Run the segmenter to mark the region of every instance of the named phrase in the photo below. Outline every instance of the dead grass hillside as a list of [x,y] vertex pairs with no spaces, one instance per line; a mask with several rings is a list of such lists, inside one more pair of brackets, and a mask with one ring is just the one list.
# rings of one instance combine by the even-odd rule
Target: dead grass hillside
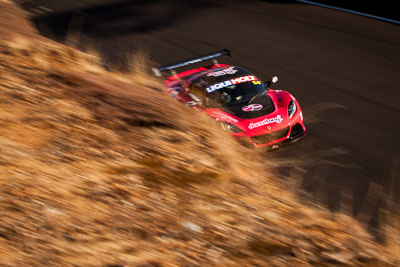
[[[260,167],[252,151],[239,146],[212,121],[202,114],[177,103],[163,92],[155,80],[150,87],[143,84],[143,73],[137,69],[132,75],[107,72],[102,69],[97,58],[49,41],[45,42],[34,33],[16,34],[17,38],[7,38],[20,29],[7,20],[0,22],[0,31],[8,37],[0,40],[0,266],[303,266],[314,265],[399,266],[399,260],[384,247],[376,244],[357,222],[344,215],[336,215],[304,206],[290,193],[278,186]],[[0,18],[8,8],[17,8],[3,1],[0,5]],[[21,21],[21,14],[15,13],[15,19]]]

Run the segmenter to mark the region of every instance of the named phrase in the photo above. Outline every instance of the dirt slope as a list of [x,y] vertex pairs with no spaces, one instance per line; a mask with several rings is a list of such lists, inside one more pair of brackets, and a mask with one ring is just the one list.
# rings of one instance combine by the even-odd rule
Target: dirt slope
[[39,37],[23,19],[23,14],[12,4],[2,1],[0,5],[0,181],[0,262],[2,266],[212,266],[280,265],[337,265],[395,266],[400,264],[394,255],[384,247],[375,243],[356,221],[344,215],[333,215],[327,211],[306,207],[264,173],[253,152],[239,146],[204,115],[178,104],[160,90],[160,86],[152,80],[151,87],[142,85],[144,73],[138,69],[130,75],[106,72],[100,66],[98,59]]

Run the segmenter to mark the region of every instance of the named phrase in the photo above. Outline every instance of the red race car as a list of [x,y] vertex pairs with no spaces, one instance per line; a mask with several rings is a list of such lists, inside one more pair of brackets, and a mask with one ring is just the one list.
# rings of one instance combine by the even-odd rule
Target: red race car
[[[256,147],[266,146],[270,149],[275,149],[282,145],[296,140],[305,135],[306,129],[304,125],[302,112],[298,102],[290,93],[280,90],[269,89],[270,84],[277,82],[278,78],[276,76],[264,83],[259,77],[243,68],[217,63],[216,58],[225,55],[231,55],[230,51],[226,49],[170,65],[152,69],[157,76],[161,76],[161,71],[171,71],[172,75],[164,80],[168,94],[187,105],[205,112],[211,117],[217,120],[223,129],[238,138],[247,140]],[[212,59],[214,64],[177,73],[174,69]]]

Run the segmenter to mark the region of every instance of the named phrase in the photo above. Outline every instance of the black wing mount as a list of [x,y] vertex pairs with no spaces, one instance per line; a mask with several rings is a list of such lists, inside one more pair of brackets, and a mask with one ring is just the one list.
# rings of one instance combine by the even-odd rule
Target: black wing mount
[[161,76],[161,72],[170,70],[173,76],[176,74],[175,69],[181,67],[189,65],[208,60],[215,59],[214,63],[217,64],[219,63],[215,60],[217,58],[225,55],[232,56],[231,51],[227,49],[217,51],[209,54],[189,59],[179,62],[173,64],[167,65],[152,69],[155,75],[157,76]]

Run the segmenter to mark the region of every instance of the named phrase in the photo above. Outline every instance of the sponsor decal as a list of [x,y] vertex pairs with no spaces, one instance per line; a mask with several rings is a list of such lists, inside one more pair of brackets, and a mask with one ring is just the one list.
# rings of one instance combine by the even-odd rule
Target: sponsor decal
[[207,76],[212,76],[216,77],[221,76],[228,74],[234,74],[239,70],[234,69],[234,67],[230,67],[219,71],[212,72],[207,74]]
[[250,123],[248,127],[250,129],[252,129],[267,125],[273,123],[281,123],[283,120],[281,116],[282,115],[277,115],[275,118],[265,119],[261,121],[254,123]]
[[257,78],[256,77],[252,75],[247,75],[249,76],[244,76],[232,79],[231,80],[232,84],[237,84],[245,82],[257,80]]
[[261,81],[253,81],[251,82],[255,85],[261,85]]
[[256,77],[252,75],[247,75],[249,76],[244,76],[236,78],[231,79],[223,82],[212,85],[206,88],[207,93],[210,93],[216,90],[233,85],[245,82],[254,81],[258,80],[257,79]]
[[260,110],[262,109],[262,105],[260,104],[250,104],[252,105],[244,106],[242,109],[242,111],[247,112]]

